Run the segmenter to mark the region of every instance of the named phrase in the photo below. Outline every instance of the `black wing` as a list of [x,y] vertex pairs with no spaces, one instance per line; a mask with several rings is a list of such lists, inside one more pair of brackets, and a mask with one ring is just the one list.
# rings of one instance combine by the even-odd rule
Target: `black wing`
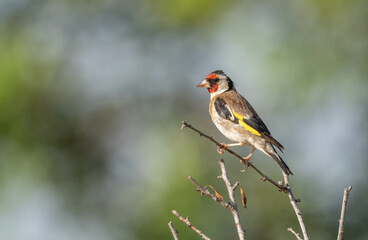
[[239,124],[239,122],[238,118],[234,117],[234,116],[230,108],[222,98],[218,97],[215,101],[214,103],[216,112],[217,112],[219,116],[223,118],[231,121],[237,124]]
[[247,124],[256,130],[260,133],[266,135],[271,135],[270,131],[268,129],[262,120],[258,115],[256,112],[255,114],[254,114],[248,118],[244,117],[242,120]]
[[249,103],[245,101],[245,106],[241,109],[243,114],[247,114],[245,116],[232,110],[223,98],[219,97],[214,101],[215,109],[219,116],[223,118],[231,121],[244,127],[249,131],[257,135],[261,136],[261,135],[276,146],[282,151],[283,147],[277,140],[272,137],[270,132],[262,120],[253,108]]
[[[218,97],[214,102],[216,111],[221,117],[231,121],[237,124],[239,124],[239,120],[242,121],[257,131],[257,132],[265,134],[270,135],[270,133],[266,126],[259,116],[255,113],[254,115],[254,113],[248,117],[243,116],[235,111],[234,113],[228,105],[222,98]],[[254,109],[248,109],[252,111]]]

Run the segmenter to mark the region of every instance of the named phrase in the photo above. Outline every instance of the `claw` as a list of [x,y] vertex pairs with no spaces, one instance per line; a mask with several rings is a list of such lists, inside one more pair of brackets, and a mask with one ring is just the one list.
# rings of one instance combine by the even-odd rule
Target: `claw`
[[245,163],[243,164],[245,165],[243,170],[241,170],[241,172],[245,172],[245,171],[248,167],[249,166],[248,162],[252,155],[256,149],[256,148],[253,147],[252,151],[250,153],[247,157],[243,157],[243,160],[241,160],[241,163]]
[[245,164],[244,165],[244,169],[242,170],[241,171],[241,172],[245,172],[246,170],[249,166],[248,162],[250,158],[251,157],[247,158],[249,157],[244,157],[242,161],[241,159],[241,163]]
[[221,147],[219,146],[218,145],[217,150],[219,154],[223,154],[227,149],[228,148],[227,144],[223,143],[221,143],[222,146]]

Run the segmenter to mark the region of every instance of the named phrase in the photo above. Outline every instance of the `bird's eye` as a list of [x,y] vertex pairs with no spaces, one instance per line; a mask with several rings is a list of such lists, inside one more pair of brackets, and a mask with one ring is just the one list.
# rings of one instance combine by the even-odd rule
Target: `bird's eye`
[[208,79],[208,80],[210,84],[210,85],[214,85],[218,83],[219,82],[219,78],[214,78],[212,79]]

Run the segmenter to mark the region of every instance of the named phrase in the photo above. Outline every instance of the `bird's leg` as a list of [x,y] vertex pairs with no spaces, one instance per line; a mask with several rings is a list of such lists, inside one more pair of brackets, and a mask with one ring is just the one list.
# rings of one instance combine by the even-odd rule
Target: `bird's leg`
[[222,146],[221,147],[217,147],[217,150],[219,154],[223,154],[228,147],[237,146],[241,146],[244,144],[242,143],[238,142],[240,143],[233,143],[229,144],[221,143]]
[[252,150],[250,153],[247,157],[243,157],[243,159],[242,164],[243,162],[245,166],[244,170],[241,171],[244,172],[248,167],[248,162],[254,152],[255,152],[256,148],[254,146]]
[[256,148],[254,146],[253,148],[249,155],[248,156],[243,158],[245,161],[249,161],[249,160],[254,152],[255,152]]

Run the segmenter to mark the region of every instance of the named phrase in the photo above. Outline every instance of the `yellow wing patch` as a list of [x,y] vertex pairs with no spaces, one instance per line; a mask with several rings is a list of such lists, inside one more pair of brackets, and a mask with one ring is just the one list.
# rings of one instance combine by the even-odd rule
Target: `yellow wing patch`
[[246,116],[242,116],[234,112],[233,111],[234,116],[239,120],[239,124],[244,127],[247,131],[251,132],[256,135],[259,136],[261,136],[261,134],[256,130],[244,122],[243,120],[245,117]]

